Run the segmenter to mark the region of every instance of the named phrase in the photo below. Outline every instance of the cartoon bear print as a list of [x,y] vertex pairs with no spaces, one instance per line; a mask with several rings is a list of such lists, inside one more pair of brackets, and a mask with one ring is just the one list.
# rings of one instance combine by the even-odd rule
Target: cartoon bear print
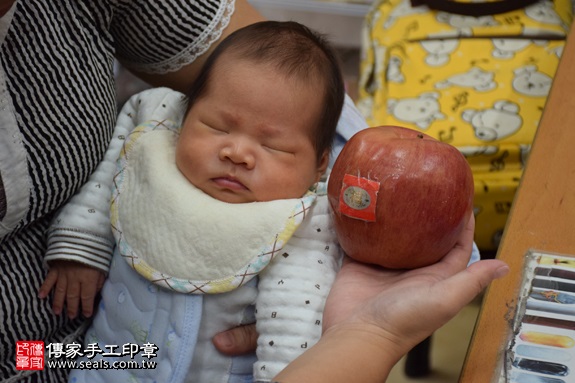
[[462,112],[462,116],[463,120],[471,124],[475,132],[475,136],[480,140],[489,142],[504,138],[511,135],[520,129],[522,125],[522,117],[518,114],[519,106],[512,102],[506,100],[502,100],[494,103],[492,108],[480,110],[472,109],[467,109]]
[[563,52],[564,46],[565,45],[563,45],[548,49],[549,52],[554,55],[559,59],[561,58]]
[[542,1],[536,3],[525,8],[525,12],[526,16],[536,21],[541,23],[552,24],[563,26],[564,30],[568,30],[568,26],[564,23],[555,10],[553,2],[552,1],[540,2]]
[[495,145],[483,145],[481,146],[457,146],[458,150],[466,157],[490,156],[495,154],[499,151],[499,147]]
[[435,67],[444,65],[449,62],[449,55],[457,49],[459,42],[457,39],[438,39],[434,40],[423,41],[420,43],[422,47],[427,53],[425,61],[429,66]]
[[532,65],[529,65],[524,67],[516,69],[514,72],[514,77],[512,83],[513,89],[519,93],[527,96],[538,97],[546,97],[548,94],[552,84],[553,79],[546,74],[538,71],[536,66]]
[[438,89],[444,89],[452,86],[456,86],[475,89],[477,91],[481,91],[483,92],[491,90],[497,87],[497,84],[494,80],[494,73],[485,71],[477,67],[473,67],[467,72],[454,75],[443,81],[436,83],[435,86]]
[[387,72],[386,77],[389,82],[398,83],[403,83],[405,80],[405,78],[401,71],[401,66],[402,62],[401,58],[395,56],[391,56],[389,60]]
[[520,159],[522,167],[525,167],[527,162],[528,157],[531,149],[531,145],[529,144],[521,144],[519,145],[520,151]]
[[472,28],[477,27],[481,27],[494,26],[500,24],[491,16],[485,16],[475,17],[469,16],[459,15],[443,12],[437,12],[436,18],[439,22],[447,24],[457,29],[462,33],[466,35],[472,35]]
[[404,0],[396,6],[390,13],[388,17],[383,24],[383,28],[387,29],[391,27],[395,24],[396,20],[402,17],[414,14],[424,14],[429,12],[429,8],[425,7],[412,7],[411,0]]
[[373,94],[383,87],[382,80],[387,70],[386,60],[387,50],[385,46],[373,46],[373,56],[371,65],[367,66],[365,70],[360,73],[359,82],[363,88],[365,88],[368,93]]
[[533,43],[531,40],[522,39],[496,38],[491,40],[495,49],[492,52],[492,56],[499,59],[510,59],[514,57],[516,53],[521,51]]
[[424,92],[418,96],[420,97],[397,99],[390,99],[388,102],[388,112],[394,116],[398,120],[414,124],[421,129],[426,129],[436,120],[441,119],[445,119],[445,115],[440,110],[440,105],[438,101],[439,93],[435,92]]

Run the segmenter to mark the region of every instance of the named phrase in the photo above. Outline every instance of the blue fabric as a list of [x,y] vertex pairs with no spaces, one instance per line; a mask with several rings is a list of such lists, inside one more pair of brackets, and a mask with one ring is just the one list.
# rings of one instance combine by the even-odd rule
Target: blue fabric
[[[106,351],[108,345],[118,345],[120,351],[123,344],[135,344],[142,346],[147,343],[151,343],[158,347],[157,356],[149,360],[157,362],[156,369],[77,369],[72,371],[69,382],[78,383],[132,382],[151,383],[183,382],[190,366],[197,339],[202,312],[202,295],[175,294],[167,290],[161,289],[135,272],[122,257],[115,253],[109,277],[102,291],[103,298],[91,328],[87,332],[84,344],[84,350],[88,344],[97,343],[102,350]],[[129,357],[112,358],[99,356],[91,360],[100,360],[112,363],[117,360],[130,360]],[[139,354],[134,360],[147,360]],[[82,361],[89,360],[83,357]]]
[[237,356],[232,358],[232,365],[230,371],[230,375],[228,383],[253,383],[253,366],[257,359],[256,354],[249,354],[247,355]]

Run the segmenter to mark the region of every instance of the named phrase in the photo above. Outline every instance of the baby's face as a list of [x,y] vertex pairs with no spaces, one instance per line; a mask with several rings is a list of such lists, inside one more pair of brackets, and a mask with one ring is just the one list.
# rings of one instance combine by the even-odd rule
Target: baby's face
[[327,165],[327,155],[318,163],[310,132],[315,126],[323,98],[308,84],[302,84],[281,76],[271,67],[242,60],[236,60],[228,64],[216,64],[211,80],[203,96],[196,101],[186,116],[177,146],[176,161],[178,168],[192,184],[214,198],[228,203],[240,203],[300,197],[318,180]]

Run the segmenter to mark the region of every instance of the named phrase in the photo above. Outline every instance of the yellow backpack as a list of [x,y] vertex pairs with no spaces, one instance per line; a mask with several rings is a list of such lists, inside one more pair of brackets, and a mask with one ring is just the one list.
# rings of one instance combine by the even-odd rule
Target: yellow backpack
[[[381,0],[375,2],[366,19],[362,48],[358,107],[366,117],[370,126],[397,125],[415,129],[455,146],[466,156],[474,172],[475,188],[476,243],[481,250],[493,250],[497,248],[528,153],[535,134],[562,51],[572,18],[571,0],[543,0],[521,8],[502,13],[489,12],[489,2],[462,3],[451,0],[429,0],[429,3],[454,3],[463,10],[468,5],[488,6],[482,16],[471,16],[431,9],[426,5],[415,6],[408,0]],[[426,0],[412,0],[422,4]],[[523,5],[534,1],[523,0]]]

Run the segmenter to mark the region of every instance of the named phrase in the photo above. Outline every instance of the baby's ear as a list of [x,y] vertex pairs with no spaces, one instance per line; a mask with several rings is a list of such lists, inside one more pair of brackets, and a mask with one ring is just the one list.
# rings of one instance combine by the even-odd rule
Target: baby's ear
[[316,182],[320,182],[319,181],[325,172],[329,164],[329,154],[330,154],[329,150],[325,150],[320,159],[318,162],[317,173]]

